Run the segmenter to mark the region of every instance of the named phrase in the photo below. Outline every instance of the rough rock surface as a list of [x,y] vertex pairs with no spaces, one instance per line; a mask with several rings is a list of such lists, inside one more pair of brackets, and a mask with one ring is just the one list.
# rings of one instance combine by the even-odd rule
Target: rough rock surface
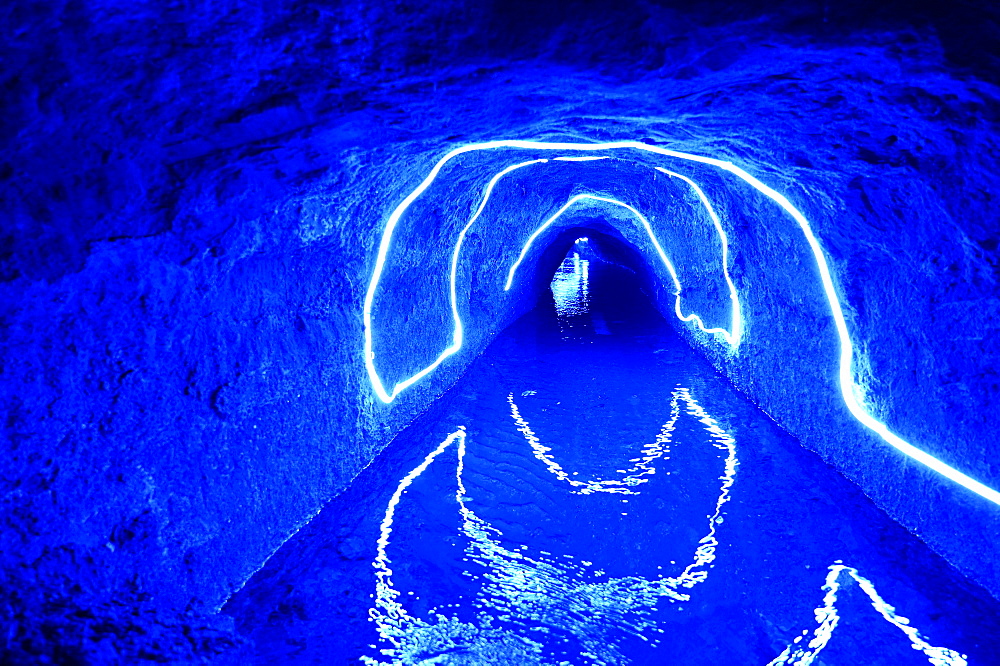
[[[361,307],[385,217],[455,145],[499,138],[582,141],[635,139],[735,162],[793,200],[810,219],[831,261],[860,356],[855,368],[873,411],[901,435],[994,488],[1000,487],[996,439],[1000,312],[1000,228],[995,211],[1000,100],[990,48],[996,39],[996,17],[985,3],[968,5],[947,21],[927,12],[901,17],[891,4],[869,16],[859,3],[726,5],[686,13],[667,3],[586,3],[568,20],[518,2],[486,11],[458,2],[405,2],[147,5],[100,2],[13,3],[1,10],[12,37],[4,47],[0,244],[0,385],[7,452],[0,477],[3,657],[9,663],[236,660],[242,639],[216,610],[282,542],[343,488],[386,442],[454,380],[479,349],[529,305],[538,280],[525,279],[506,299],[490,291],[524,239],[524,226],[494,224],[461,266],[469,293],[466,348],[387,408],[374,399],[362,363]],[[788,217],[728,180],[700,173],[734,244],[732,275],[745,299],[746,343],[731,363],[702,335],[690,339],[791,433],[836,465],[893,516],[980,584],[1000,595],[998,509],[904,460],[849,419],[835,390],[832,326],[800,237]],[[597,163],[496,194],[494,206],[522,224],[537,224],[566,200],[585,172],[589,188],[642,199],[653,215],[683,226],[697,209],[637,178],[626,163]],[[411,265],[413,313],[395,342],[413,345],[448,320],[443,291],[431,291],[450,246],[437,236],[442,217],[413,216],[413,244],[429,261]],[[704,253],[688,261],[695,294],[709,311],[718,285],[708,248],[678,241]],[[451,180],[455,195],[482,187],[497,159],[472,162]],[[647,258],[650,247],[621,220],[611,224]],[[403,377],[410,355],[378,360]],[[469,197],[444,199],[465,223]],[[565,223],[591,225],[604,211],[591,210]]]

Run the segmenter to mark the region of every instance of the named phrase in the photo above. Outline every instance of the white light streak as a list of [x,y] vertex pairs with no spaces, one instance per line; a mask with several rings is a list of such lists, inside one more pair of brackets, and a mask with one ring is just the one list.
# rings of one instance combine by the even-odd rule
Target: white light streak
[[814,257],[840,343],[838,379],[841,395],[852,416],[884,441],[905,455],[978,495],[1000,506],[1000,492],[988,487],[909,443],[890,431],[887,426],[870,415],[854,394],[852,367],[854,349],[825,255],[807,219],[788,199],[741,168],[727,161],[677,151],[635,141],[623,141],[595,143],[546,142],[522,140],[497,140],[454,148],[438,161],[423,181],[391,212],[381,239],[372,276],[363,305],[364,335],[364,362],[375,393],[385,403],[391,402],[400,392],[436,368],[442,361],[460,348],[454,345],[440,355],[431,365],[395,386],[391,394],[386,391],[374,366],[371,310],[396,226],[407,209],[435,180],[445,165],[457,156],[472,152],[507,148],[540,151],[560,151],[589,152],[630,149],[714,167],[732,174],[775,202],[793,218],[800,228]]
[[[383,384],[374,366],[374,353],[372,349],[371,330],[371,309],[378,277],[384,265],[385,255],[382,250],[383,246],[387,249],[391,236],[384,233],[374,276],[366,297],[364,309],[365,335],[365,362],[372,385],[378,396],[385,403],[389,403],[403,390],[415,383],[438,367],[444,360],[461,349],[464,336],[464,330],[457,304],[457,269],[461,248],[468,231],[483,211],[497,182],[504,176],[513,171],[530,165],[547,162],[547,159],[537,159],[509,166],[498,173],[489,181],[480,205],[473,216],[460,233],[453,250],[449,284],[450,302],[454,324],[452,344],[439,354],[437,358],[429,365],[410,377],[396,384],[390,394],[386,392]],[[409,196],[404,204],[408,205],[413,202]],[[426,180],[422,186],[425,190],[429,184]],[[394,227],[395,222],[390,219]]]
[[[713,329],[707,332],[720,332],[733,348],[738,347],[742,338],[743,322],[739,298],[734,284],[728,272],[729,256],[729,247],[728,238],[714,209],[706,195],[696,183],[687,177],[660,167],[654,167],[659,171],[672,177],[676,177],[686,182],[696,193],[711,218],[722,245],[721,258],[722,271],[730,292],[732,332],[727,332],[723,329]],[[698,319],[698,325],[704,330],[700,323]]]

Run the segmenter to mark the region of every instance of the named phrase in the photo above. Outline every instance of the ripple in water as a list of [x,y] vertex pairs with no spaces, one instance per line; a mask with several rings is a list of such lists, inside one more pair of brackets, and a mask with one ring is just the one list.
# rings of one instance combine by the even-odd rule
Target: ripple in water
[[[862,663],[873,666],[989,664],[1000,647],[997,603],[967,582],[877,509],[851,484],[786,436],[671,334],[660,317],[639,322],[622,273],[582,242],[575,245],[553,279],[551,313],[537,311],[503,333],[460,382],[388,447],[348,489],[278,552],[227,608],[256,643],[256,663],[358,663],[376,664],[563,665],[633,664],[815,666]],[[970,658],[925,636],[971,653]]]
[[[533,457],[547,469],[555,484],[565,484],[571,494],[586,495],[598,493],[640,495],[657,472],[656,460],[668,460],[676,424],[682,413],[702,423],[706,443],[725,453],[714,512],[707,516],[707,534],[698,541],[690,563],[675,576],[641,577],[610,577],[584,559],[577,566],[571,553],[528,555],[526,547],[505,543],[503,532],[473,511],[463,478],[469,437],[464,426],[453,432],[398,484],[386,510],[376,548],[374,605],[369,612],[383,645],[378,656],[362,656],[367,665],[427,664],[616,664],[628,661],[620,650],[621,637],[632,636],[656,646],[659,629],[655,615],[658,604],[690,601],[690,590],[707,579],[719,545],[717,535],[737,472],[736,441],[694,400],[689,389],[679,387],[672,392],[670,417],[652,443],[643,446],[631,466],[617,471],[620,478],[577,480],[558,463],[551,447],[544,446],[519,411],[512,394],[507,395],[512,418],[532,450]],[[473,621],[461,619],[457,613],[434,609],[421,618],[408,612],[394,583],[388,550],[397,508],[407,490],[445,450],[454,445],[457,451],[454,500],[465,542],[463,561],[478,565],[478,572],[462,572],[479,583],[479,588],[466,610],[475,609]],[[827,645],[840,620],[836,604],[842,576],[856,582],[885,621],[902,631],[933,666],[967,666],[965,656],[947,648],[932,646],[878,594],[873,583],[839,560],[829,567],[822,606],[814,611],[818,625],[809,641],[807,629],[767,666],[809,666]]]

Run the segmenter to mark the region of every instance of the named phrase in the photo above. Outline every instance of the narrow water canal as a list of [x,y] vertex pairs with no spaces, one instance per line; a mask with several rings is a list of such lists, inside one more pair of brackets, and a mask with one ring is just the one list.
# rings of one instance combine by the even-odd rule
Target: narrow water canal
[[458,383],[402,434],[339,496],[283,547],[224,608],[256,643],[257,664],[526,664],[819,665],[1000,664],[1000,603],[969,582],[881,512],[852,484],[792,439],[677,338],[640,289],[636,273],[602,259],[582,240],[553,277],[552,298],[501,334]]

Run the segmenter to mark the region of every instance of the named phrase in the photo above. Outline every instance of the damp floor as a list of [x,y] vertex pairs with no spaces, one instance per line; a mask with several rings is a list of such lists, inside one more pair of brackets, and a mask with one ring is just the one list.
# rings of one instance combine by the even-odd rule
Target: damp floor
[[966,579],[872,504],[859,489],[777,426],[678,338],[640,292],[636,275],[622,267],[576,258],[555,274],[556,304],[543,304],[501,334],[458,383],[391,443],[355,481],[284,545],[223,609],[254,642],[257,664],[498,664],[847,665],[968,664],[989,666],[1000,663],[1000,603]]

